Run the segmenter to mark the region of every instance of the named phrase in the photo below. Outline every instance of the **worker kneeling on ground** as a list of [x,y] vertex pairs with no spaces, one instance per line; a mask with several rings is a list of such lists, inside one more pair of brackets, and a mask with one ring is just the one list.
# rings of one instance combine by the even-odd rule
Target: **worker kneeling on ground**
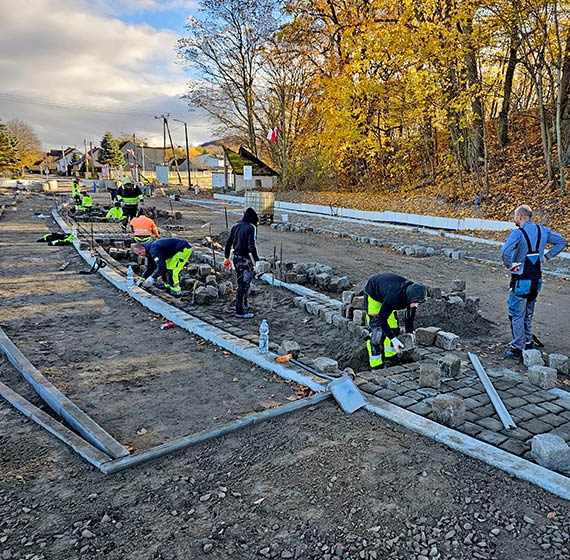
[[106,219],[107,219],[111,222],[121,222],[124,218],[124,214],[120,202],[115,202],[113,207],[110,208],[106,215]]
[[415,283],[401,276],[390,273],[377,275],[369,279],[364,289],[367,315],[367,323],[370,328],[370,337],[367,341],[370,368],[375,368],[389,366],[390,362],[403,348],[402,342],[397,338],[400,333],[395,311],[406,309],[405,320],[405,329],[407,333],[412,333],[414,329],[415,312],[420,303],[425,301],[426,286]]
[[158,229],[154,221],[146,215],[145,210],[141,208],[138,212],[138,216],[130,220],[130,226],[133,233],[133,238],[135,242],[143,243],[160,237]]
[[137,243],[132,246],[133,251],[139,256],[143,256],[147,257],[147,267],[141,278],[144,286],[152,286],[155,282],[157,278],[162,277],[166,289],[169,294],[178,297],[182,294],[179,282],[179,274],[190,258],[192,251],[188,242],[182,239],[172,238],[166,238],[142,243]]
[[89,212],[92,210],[93,206],[93,200],[90,194],[89,194],[85,191],[82,192],[81,205],[80,210],[84,212]]

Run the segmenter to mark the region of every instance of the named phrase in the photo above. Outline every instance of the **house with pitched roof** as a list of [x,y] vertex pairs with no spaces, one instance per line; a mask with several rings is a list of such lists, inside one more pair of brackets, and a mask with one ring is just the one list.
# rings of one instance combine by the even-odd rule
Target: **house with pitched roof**
[[[228,187],[237,192],[246,190],[261,189],[272,190],[276,187],[279,174],[268,165],[246,149],[242,147],[236,152],[224,146],[223,149],[229,165]],[[223,179],[224,171],[217,173],[212,173],[212,187],[218,187],[223,186]],[[251,166],[252,170],[252,181],[246,181],[244,177],[244,166]]]

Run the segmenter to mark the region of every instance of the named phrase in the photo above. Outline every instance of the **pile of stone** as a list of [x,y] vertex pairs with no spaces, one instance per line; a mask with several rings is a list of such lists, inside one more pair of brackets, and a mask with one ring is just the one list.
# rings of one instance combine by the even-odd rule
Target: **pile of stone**
[[305,285],[314,285],[322,290],[330,292],[339,293],[350,287],[350,282],[346,276],[337,276],[333,274],[332,267],[318,263],[309,262],[311,263],[305,263],[287,264],[284,281],[288,283],[295,283]]
[[559,374],[568,376],[569,371],[569,357],[565,355],[553,353],[548,356],[548,367],[546,365],[541,352],[536,349],[523,350],[523,363],[528,369],[528,378],[530,382],[544,389],[550,389],[557,386],[557,379]]
[[200,305],[207,305],[211,303],[221,296],[231,295],[234,290],[232,282],[227,280],[223,280],[222,274],[218,273],[207,263],[190,263],[186,268],[184,277],[180,281],[181,287],[189,291],[192,295],[194,303]]

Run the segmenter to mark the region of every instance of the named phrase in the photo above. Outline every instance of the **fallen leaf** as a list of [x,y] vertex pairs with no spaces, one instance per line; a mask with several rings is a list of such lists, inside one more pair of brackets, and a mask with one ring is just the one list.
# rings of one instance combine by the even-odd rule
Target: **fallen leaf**
[[262,498],[261,498],[253,502],[253,505],[260,505],[266,498],[264,497]]
[[557,515],[553,512],[549,512],[546,517],[549,519],[554,519],[556,516]]
[[237,377],[233,377],[232,380],[232,382],[238,382],[239,380],[239,378]]

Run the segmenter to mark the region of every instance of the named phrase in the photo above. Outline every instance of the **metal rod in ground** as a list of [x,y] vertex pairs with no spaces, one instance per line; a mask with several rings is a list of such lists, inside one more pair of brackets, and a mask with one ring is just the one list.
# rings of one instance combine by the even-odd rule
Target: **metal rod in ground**
[[226,231],[229,231],[228,217],[227,208],[227,203],[224,203],[224,211],[225,217]]
[[272,273],[272,280],[270,294],[270,309],[272,312],[273,308],[274,286],[275,285],[276,263],[276,246],[274,246],[273,251]]
[[212,253],[213,264],[214,272],[215,274],[216,266],[216,262],[215,251],[214,242],[212,237],[212,233],[211,222],[209,225],[209,232],[210,242]]
[[281,240],[280,245],[280,255],[279,274],[279,279],[282,280],[283,278],[283,243]]
[[280,407],[267,410],[247,416],[215,429],[184,437],[162,444],[141,453],[102,464],[99,469],[106,474],[112,474],[138,464],[145,462],[208,440],[214,439],[262,421],[271,419],[309,406],[313,406],[329,398],[331,393],[323,392],[284,405]]
[[468,355],[495,409],[506,430],[517,428],[513,420],[489,378],[478,357],[474,354],[468,352]]

